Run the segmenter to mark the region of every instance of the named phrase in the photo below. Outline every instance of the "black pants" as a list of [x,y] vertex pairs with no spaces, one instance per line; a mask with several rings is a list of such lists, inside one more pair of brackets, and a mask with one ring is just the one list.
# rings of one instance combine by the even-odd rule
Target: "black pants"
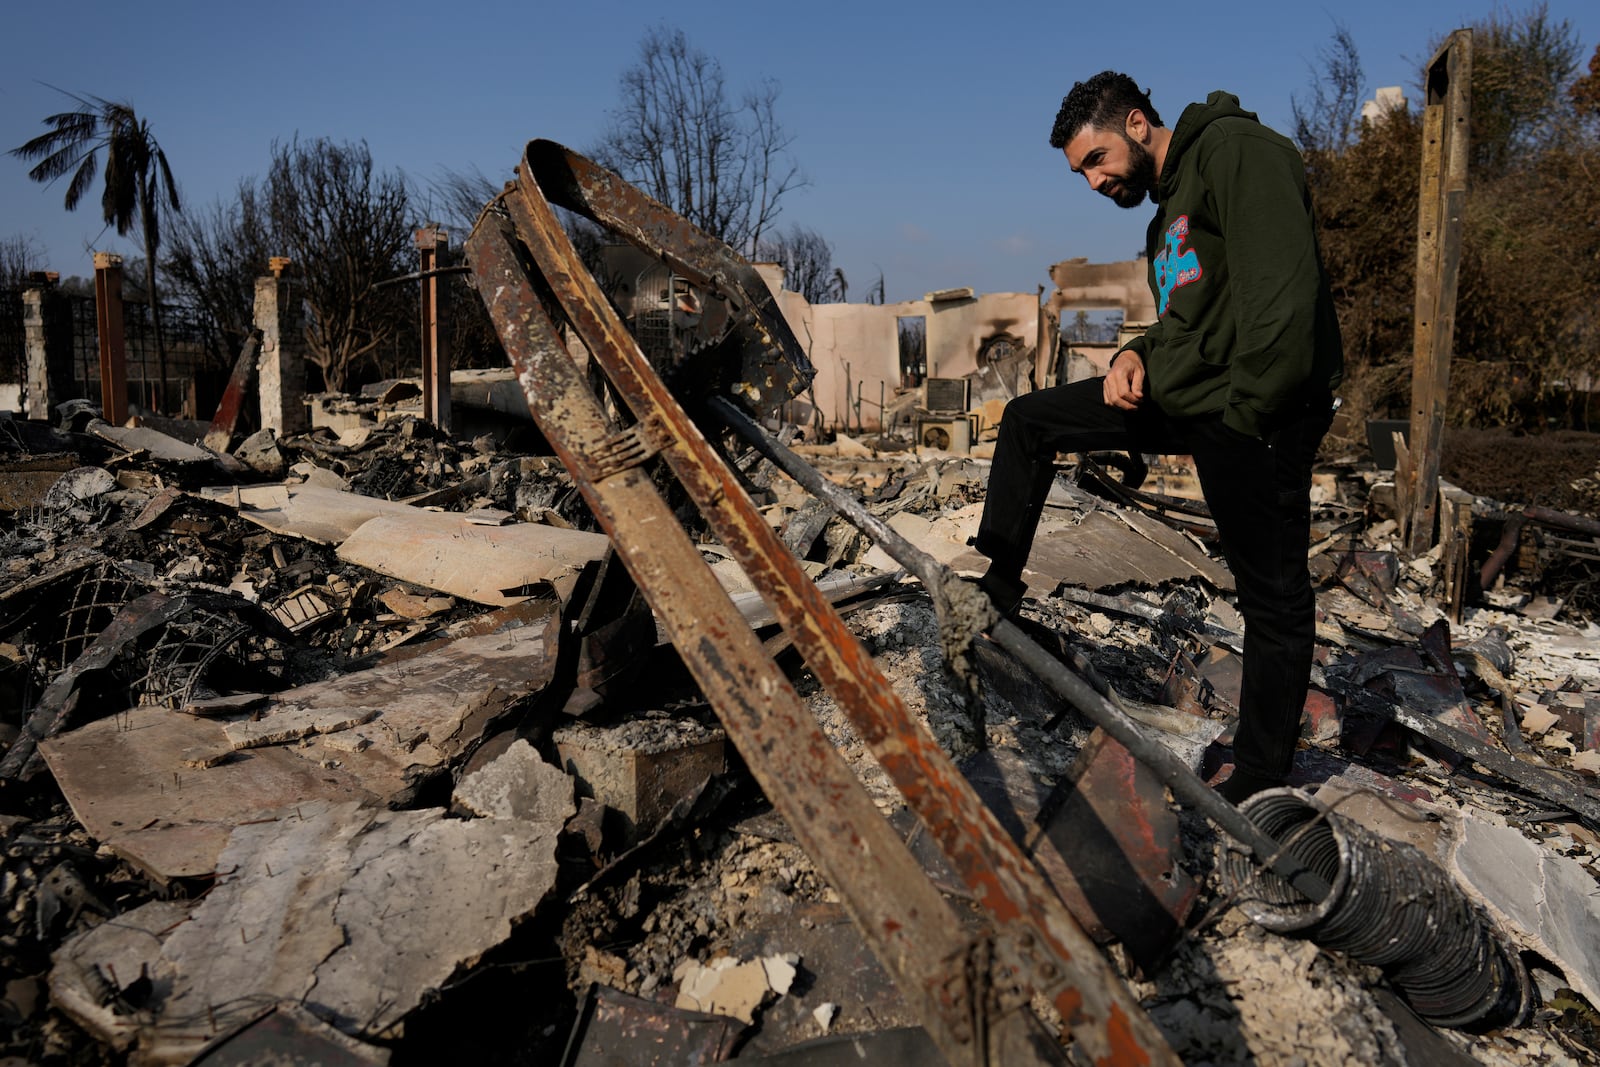
[[1258,776],[1281,778],[1290,768],[1309,680],[1315,637],[1315,603],[1307,566],[1311,468],[1318,447],[1332,420],[1331,398],[1324,393],[1305,402],[1265,439],[1250,438],[1224,426],[1219,417],[1180,419],[1164,416],[1149,399],[1134,413],[1104,404],[1102,379],[1095,378],[1022,395],[1006,405],[1001,423],[976,549],[991,559],[995,574],[1017,579],[1024,567],[1053,477],[1055,453],[1106,450],[1192,455],[1237,591],[1246,627],[1240,717],[1234,745],[1235,766]]

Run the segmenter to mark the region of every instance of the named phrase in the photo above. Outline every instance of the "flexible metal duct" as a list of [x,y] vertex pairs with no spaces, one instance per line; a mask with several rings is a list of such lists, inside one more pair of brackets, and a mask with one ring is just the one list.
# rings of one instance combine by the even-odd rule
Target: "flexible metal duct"
[[1450,877],[1413,846],[1381,838],[1329,810],[1298,789],[1279,788],[1260,793],[1241,803],[1240,810],[1332,886],[1321,902],[1310,902],[1236,846],[1219,846],[1219,872],[1225,887],[1252,921],[1275,933],[1306,938],[1380,969],[1420,1017],[1438,1026],[1483,1029],[1516,1024],[1526,1017],[1531,1007],[1531,986],[1519,955],[1507,946],[1481,908],[1468,899]]

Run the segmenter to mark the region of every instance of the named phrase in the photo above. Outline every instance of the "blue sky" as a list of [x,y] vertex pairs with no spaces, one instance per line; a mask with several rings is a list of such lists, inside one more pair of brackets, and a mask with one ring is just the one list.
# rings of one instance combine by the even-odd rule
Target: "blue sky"
[[[75,3],[10,5],[4,21],[9,53],[0,78],[0,148],[9,149],[44,131],[42,117],[71,105],[48,86],[130,102],[153,125],[190,205],[200,208],[232,192],[241,177],[263,175],[274,139],[321,137],[367,141],[377,163],[424,183],[447,168],[507,177],[527,139],[546,136],[583,150],[599,136],[645,30],[665,20],[722,63],[732,92],[768,76],[782,85],[777,111],[810,184],[786,199],[780,226],[800,222],[830,239],[856,300],[882,271],[890,301],[965,284],[983,291],[1033,291],[1054,261],[1076,256],[1102,261],[1128,258],[1140,247],[1148,208],[1126,212],[1088,191],[1046,141],[1056,108],[1073,81],[1105,68],[1124,69],[1148,87],[1167,121],[1213,88],[1227,88],[1271,125],[1287,131],[1292,97],[1309,91],[1309,71],[1339,23],[1350,31],[1361,53],[1367,89],[1402,84],[1410,98],[1430,42],[1494,10],[1493,0],[1356,0],[1338,7],[1258,0],[1207,3],[871,3],[641,3],[354,2],[284,0],[268,5],[150,0],[138,5],[81,0]],[[135,242],[100,226],[98,190],[73,214],[62,209],[63,184],[48,188],[27,181],[23,162],[0,155],[0,239],[27,236],[62,275],[92,273],[91,250],[140,254]],[[1574,23],[1587,62],[1600,32],[1594,0],[1550,0],[1550,16]]]

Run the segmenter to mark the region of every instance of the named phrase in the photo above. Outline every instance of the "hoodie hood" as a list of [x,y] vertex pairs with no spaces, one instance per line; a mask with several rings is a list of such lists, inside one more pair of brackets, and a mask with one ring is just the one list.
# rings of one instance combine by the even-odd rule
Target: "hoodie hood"
[[1158,203],[1172,192],[1176,180],[1179,161],[1209,125],[1222,118],[1242,118],[1254,122],[1260,122],[1256,113],[1242,109],[1237,95],[1220,90],[1210,92],[1204,103],[1192,103],[1185,108],[1175,128],[1164,159],[1163,167],[1152,199]]

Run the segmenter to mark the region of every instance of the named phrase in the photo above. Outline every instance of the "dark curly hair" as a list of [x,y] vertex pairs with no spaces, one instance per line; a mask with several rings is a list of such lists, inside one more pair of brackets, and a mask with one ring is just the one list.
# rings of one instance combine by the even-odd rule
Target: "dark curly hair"
[[1147,91],[1141,90],[1129,76],[1118,72],[1107,70],[1075,84],[1063,100],[1050,135],[1050,147],[1060,149],[1087,125],[1099,129],[1115,129],[1122,132],[1122,122],[1131,110],[1138,108],[1153,126],[1163,126],[1158,114],[1151,103]]

